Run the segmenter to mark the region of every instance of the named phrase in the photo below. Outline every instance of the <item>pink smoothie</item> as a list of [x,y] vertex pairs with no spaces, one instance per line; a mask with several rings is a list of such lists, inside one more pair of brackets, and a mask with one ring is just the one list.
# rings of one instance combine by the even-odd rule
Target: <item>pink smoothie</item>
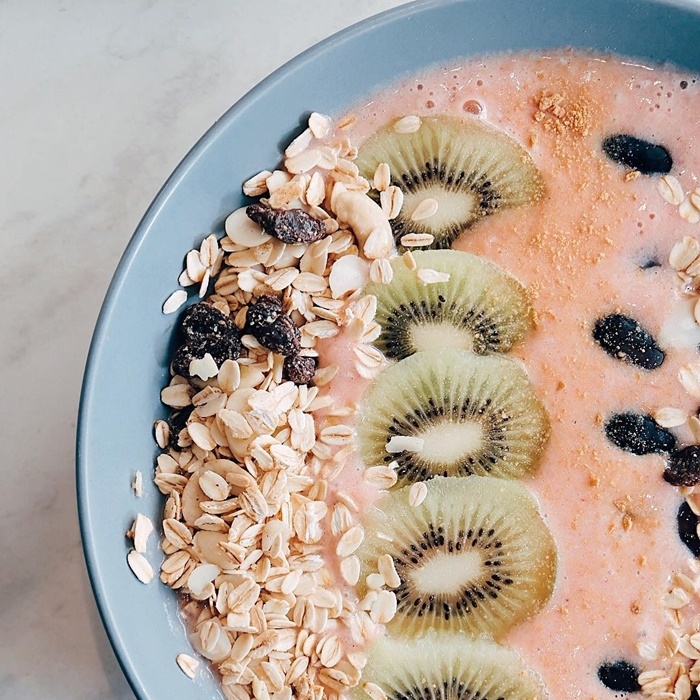
[[[485,218],[460,238],[455,247],[487,258],[518,277],[531,291],[538,320],[536,330],[513,353],[522,360],[551,417],[552,433],[539,473],[525,483],[538,497],[543,515],[557,542],[560,562],[555,593],[547,608],[511,632],[503,642],[519,649],[527,663],[540,672],[553,700],[614,697],[595,677],[599,663],[623,657],[645,668],[637,649],[640,642],[658,643],[668,622],[660,603],[674,571],[682,571],[691,555],[678,538],[674,517],[683,496],[661,478],[665,460],[660,455],[634,456],[614,447],[605,437],[601,421],[614,411],[646,413],[667,405],[695,412],[698,403],[684,391],[677,378],[679,366],[699,358],[694,348],[665,346],[666,360],[658,370],[644,371],[609,357],[591,340],[591,325],[602,315],[618,312],[634,317],[658,339],[686,303],[678,293],[678,283],[667,262],[670,248],[685,235],[698,236],[698,224],[689,224],[657,191],[658,177],[625,178],[627,169],[606,159],[600,142],[611,133],[627,133],[666,145],[674,159],[673,171],[687,193],[695,188],[700,169],[700,150],[692,142],[700,124],[700,98],[696,82],[688,75],[611,58],[560,52],[549,55],[503,56],[468,62],[407,79],[355,110],[359,120],[350,137],[356,144],[384,123],[405,115],[464,114],[481,105],[481,117],[511,135],[528,149],[541,172],[548,192],[541,203]],[[322,361],[338,363],[342,369],[330,387],[340,402],[357,400],[366,384],[344,362],[343,337],[322,347]],[[359,469],[352,463],[336,485],[367,505],[373,496],[357,486]],[[663,265],[644,270],[639,266],[652,258]]]

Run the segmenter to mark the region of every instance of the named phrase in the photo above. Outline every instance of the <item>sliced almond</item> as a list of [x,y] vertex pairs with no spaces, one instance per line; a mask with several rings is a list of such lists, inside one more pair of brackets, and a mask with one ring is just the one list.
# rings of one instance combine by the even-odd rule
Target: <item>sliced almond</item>
[[135,550],[130,550],[127,556],[127,563],[138,580],[145,584],[150,583],[153,578],[154,574],[153,570],[150,564],[143,555]]
[[170,295],[163,304],[162,311],[165,314],[171,314],[178,310],[187,300],[187,292],[183,290],[177,290]]
[[367,262],[356,255],[345,255],[334,262],[329,275],[329,284],[333,298],[339,299],[349,292],[353,292],[364,287],[367,283],[369,278],[369,266]]
[[249,248],[254,248],[270,240],[271,236],[263,231],[261,226],[251,220],[246,213],[246,207],[241,207],[229,215],[225,222],[225,228],[228,238],[235,244]]

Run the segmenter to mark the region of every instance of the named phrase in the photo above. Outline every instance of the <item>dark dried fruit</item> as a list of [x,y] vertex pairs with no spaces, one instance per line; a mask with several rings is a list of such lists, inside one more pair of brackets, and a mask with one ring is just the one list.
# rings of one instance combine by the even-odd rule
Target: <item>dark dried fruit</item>
[[177,447],[180,433],[186,426],[189,418],[194,408],[193,406],[189,406],[171,414],[168,420],[170,431],[170,445],[173,447]]
[[226,359],[237,360],[241,353],[242,345],[239,336],[226,335],[218,338],[197,338],[190,340],[178,348],[175,353],[172,362],[173,372],[188,379],[192,378],[189,372],[190,363],[196,359],[202,359],[208,352],[219,368]]
[[185,341],[175,352],[172,361],[172,368],[174,373],[190,379],[189,366],[191,361],[203,358],[209,352],[219,368],[226,359],[239,359],[242,349],[239,330],[232,319],[210,304],[200,302],[187,308],[180,317],[179,326]]
[[204,338],[215,339],[231,335],[239,337],[239,331],[232,319],[210,304],[200,302],[189,307],[185,310],[180,319],[180,326],[186,341],[193,340],[200,340]]
[[608,157],[615,162],[626,166],[644,174],[664,174],[669,173],[673,165],[673,161],[669,152],[664,146],[646,141],[627,134],[618,134],[606,138],[602,145],[603,150]]
[[260,225],[266,233],[285,243],[291,244],[300,243],[310,243],[322,239],[327,235],[325,224],[301,209],[276,209],[258,204],[252,204],[247,207],[246,213],[249,218]]
[[256,330],[253,334],[260,344],[266,348],[282,355],[290,355],[298,353],[300,346],[300,331],[289,316],[281,314],[273,323],[266,327]]
[[679,537],[695,557],[700,557],[700,538],[698,535],[698,526],[699,522],[698,517],[692,510],[685,500],[678,509],[677,516],[677,526]]
[[624,660],[618,660],[601,664],[598,669],[598,677],[602,684],[611,690],[619,692],[636,692],[641,690],[638,680],[640,672],[638,668],[628,661]]
[[246,328],[248,332],[254,333],[256,330],[270,326],[282,312],[282,303],[280,299],[270,296],[261,296],[258,301],[248,307],[246,315]]
[[618,413],[611,416],[605,423],[605,432],[608,439],[619,448],[637,455],[643,455],[657,453],[671,452],[675,449],[676,443],[674,435],[657,424],[650,416],[631,413]]
[[669,458],[662,477],[669,483],[675,486],[695,486],[700,484],[700,445],[691,445],[672,453]]
[[269,296],[262,296],[257,302],[249,306],[246,316],[246,332],[252,334],[261,345],[270,350],[286,356],[298,353],[300,346],[300,331],[290,317],[282,312],[282,305],[279,299]]
[[650,333],[634,320],[621,314],[612,314],[597,320],[594,326],[592,334],[595,341],[611,356],[644,369],[654,369],[659,367],[665,359],[665,354],[658,346]]
[[297,384],[309,384],[313,379],[316,369],[316,362],[315,358],[296,354],[289,355],[285,358],[283,366],[283,376],[284,378]]

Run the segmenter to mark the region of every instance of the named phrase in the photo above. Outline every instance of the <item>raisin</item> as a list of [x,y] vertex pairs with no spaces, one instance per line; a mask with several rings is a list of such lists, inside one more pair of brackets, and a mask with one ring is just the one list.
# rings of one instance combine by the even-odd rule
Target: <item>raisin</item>
[[659,367],[665,359],[665,353],[659,348],[651,334],[636,321],[621,314],[612,314],[597,320],[592,331],[593,338],[605,352],[614,357],[644,369],[654,369]]
[[666,174],[670,172],[674,162],[669,152],[664,146],[646,141],[627,134],[618,134],[606,138],[602,145],[602,149],[609,158],[615,162],[631,168],[643,174]]
[[698,535],[698,526],[699,522],[698,517],[692,510],[688,503],[684,501],[680,506],[677,515],[677,526],[679,538],[696,558],[700,557],[700,538]]
[[257,302],[249,306],[246,316],[246,332],[252,334],[261,345],[270,350],[286,356],[298,353],[300,346],[300,331],[290,317],[282,312],[282,304],[280,300],[271,296],[262,296]]
[[185,338],[186,342],[192,340],[200,340],[204,338],[213,338],[218,339],[224,336],[233,335],[239,337],[239,331],[232,319],[210,304],[200,302],[189,307],[185,310],[180,319],[180,328]]
[[258,301],[248,307],[246,318],[246,327],[248,331],[254,334],[254,331],[268,326],[272,324],[282,312],[282,303],[280,299],[270,296],[261,296]]
[[605,423],[605,432],[608,439],[619,448],[637,455],[644,455],[654,453],[672,452],[675,448],[676,442],[674,435],[660,426],[649,416],[630,413],[618,413],[611,416]]
[[310,243],[326,237],[326,228],[324,223],[301,209],[276,209],[257,204],[247,206],[246,213],[249,218],[260,225],[265,232],[283,242],[288,244],[303,243]]
[[284,378],[297,384],[309,384],[313,379],[316,369],[316,362],[315,358],[295,354],[286,356],[283,366],[283,376]]
[[173,372],[190,380],[189,365],[194,359],[202,359],[208,352],[219,368],[227,359],[236,360],[241,355],[242,345],[240,339],[237,335],[226,335],[219,338],[213,337],[195,338],[182,345],[176,350],[172,362]]
[[675,486],[695,486],[700,484],[700,445],[692,445],[672,453],[669,458],[662,477],[669,483]]
[[300,346],[300,331],[288,315],[280,314],[273,323],[267,326],[256,330],[252,333],[261,345],[272,351],[286,356],[298,353]]
[[640,672],[638,668],[628,661],[624,660],[615,660],[617,661],[604,663],[599,666],[597,674],[601,683],[611,690],[621,692],[636,692],[641,690],[638,680]]

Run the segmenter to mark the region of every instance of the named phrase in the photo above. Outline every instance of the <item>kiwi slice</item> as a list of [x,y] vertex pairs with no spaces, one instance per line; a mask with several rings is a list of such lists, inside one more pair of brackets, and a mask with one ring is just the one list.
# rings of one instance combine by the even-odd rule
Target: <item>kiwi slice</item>
[[517,652],[485,640],[469,640],[458,634],[431,635],[419,640],[410,640],[381,638],[370,647],[360,686],[353,694],[354,700],[367,700],[373,688],[363,691],[362,686],[369,683],[379,687],[389,700],[544,700],[548,697],[541,680],[535,672],[527,668]]
[[549,422],[545,409],[530,385],[525,371],[519,363],[499,355],[479,356],[463,350],[445,348],[415,353],[384,370],[369,386],[360,402],[357,435],[360,455],[366,467],[397,462],[398,487],[435,476],[489,475],[506,478],[518,478],[535,471],[549,434]]
[[[527,151],[511,137],[474,117],[462,119],[440,116],[423,118],[419,129],[411,133],[397,133],[391,124],[382,128],[369,138],[360,148],[356,162],[361,174],[371,181],[378,165],[383,162],[389,165],[392,185],[400,187],[404,194],[404,203],[400,213],[391,223],[397,245],[404,234],[428,232],[434,236],[433,248],[449,248],[456,238],[479,219],[505,209],[530,204],[541,198],[544,189],[539,171]],[[416,221],[411,218],[419,204],[428,197],[438,201],[438,210],[430,217]]]
[[393,281],[388,284],[375,283],[367,287],[367,293],[377,296],[377,311],[375,319],[382,327],[382,333],[375,345],[390,358],[402,359],[418,351],[444,347],[452,347],[470,350],[479,354],[508,352],[533,327],[534,315],[526,290],[517,280],[492,263],[471,254],[450,250],[434,250],[413,253],[418,267],[431,269],[449,274],[449,281],[429,284],[418,283],[415,271],[409,270],[399,258],[393,262]]
[[487,477],[439,477],[427,483],[427,497],[418,507],[409,504],[408,487],[389,493],[370,513],[364,524],[366,538],[358,552],[362,565],[361,581],[376,570],[379,557],[390,553],[401,582],[394,590],[397,598],[397,613],[388,624],[388,632],[414,637],[433,629],[464,632],[470,635],[486,634],[497,638],[516,624],[540,610],[550,597],[555,583],[557,558],[554,540],[540,515],[537,503],[531,493],[517,482]]

